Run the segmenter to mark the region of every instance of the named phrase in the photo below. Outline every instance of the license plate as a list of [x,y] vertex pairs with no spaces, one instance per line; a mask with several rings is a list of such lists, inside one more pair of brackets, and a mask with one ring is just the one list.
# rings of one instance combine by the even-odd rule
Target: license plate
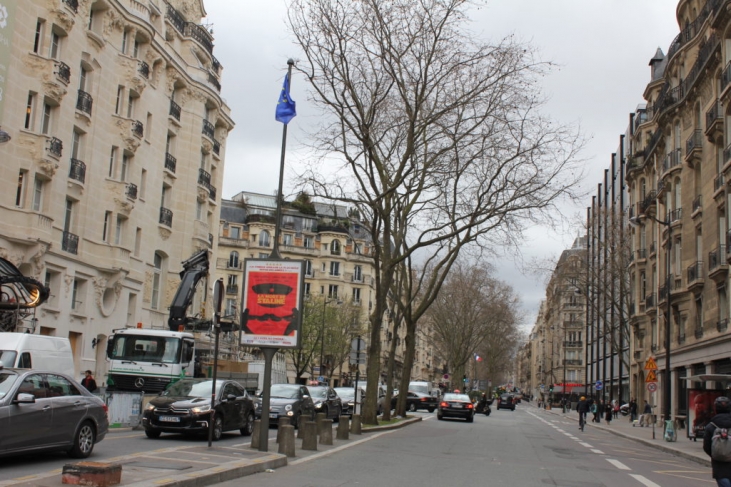
[[171,416],[160,416],[159,419],[159,421],[164,422],[180,422],[180,418],[179,417]]
[[275,413],[270,413],[269,416],[270,419],[277,419],[278,415]]
[[459,403],[455,403],[457,404],[453,404],[452,407],[455,408],[460,409],[458,408],[463,408],[463,405]]

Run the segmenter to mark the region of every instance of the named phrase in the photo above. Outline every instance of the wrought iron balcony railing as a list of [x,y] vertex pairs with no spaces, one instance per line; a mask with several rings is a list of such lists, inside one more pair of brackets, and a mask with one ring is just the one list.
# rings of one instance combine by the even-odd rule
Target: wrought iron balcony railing
[[214,139],[214,135],[215,131],[214,126],[207,120],[203,120],[202,133],[206,136],[211,139]]
[[66,231],[64,231],[62,235],[62,250],[74,254],[78,254],[78,245],[79,237],[76,235]]
[[687,273],[688,283],[692,283],[699,280],[703,279],[703,261],[697,261],[689,266],[687,269]]
[[149,75],[150,71],[149,65],[144,61],[140,60],[138,64],[138,71],[145,79],[149,79]]
[[169,153],[167,153],[166,152],[164,168],[174,173],[176,172],[176,163],[177,161],[175,157]]
[[78,0],[62,0],[64,4],[65,4],[76,13],[78,13]]
[[85,175],[86,167],[85,163],[77,159],[72,158],[70,161],[70,165],[69,178],[80,182],[85,184]]
[[709,252],[708,256],[709,260],[709,271],[713,271],[721,265],[726,263],[726,249],[725,245],[721,245]]
[[126,195],[129,199],[136,200],[138,195],[138,186],[132,183],[128,183],[126,187],[125,192]]
[[48,141],[47,151],[56,156],[60,158],[62,155],[63,144],[61,140],[55,137],[51,137]]
[[160,207],[159,223],[168,227],[171,227],[172,225],[173,212],[169,209],[162,207]]
[[199,168],[198,184],[200,184],[206,188],[210,186],[211,182],[211,176],[208,172],[201,168]]
[[78,94],[76,106],[76,109],[91,115],[92,113],[93,100],[90,94],[82,90],[78,90]]
[[61,61],[56,61],[56,67],[57,69],[56,74],[59,79],[67,85],[70,81],[70,67],[65,63]]
[[135,136],[141,139],[144,135],[144,127],[141,121],[134,121],[132,127],[132,131]]
[[176,119],[178,121],[180,121],[181,112],[181,108],[175,101],[171,100],[170,101],[170,108],[169,115]]

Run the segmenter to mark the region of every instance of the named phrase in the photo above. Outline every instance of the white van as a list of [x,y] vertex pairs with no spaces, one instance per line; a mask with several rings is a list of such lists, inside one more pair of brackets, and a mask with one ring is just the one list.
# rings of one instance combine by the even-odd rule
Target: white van
[[69,339],[60,337],[23,333],[3,332],[0,335],[0,362],[4,367],[46,370],[51,370],[65,373],[76,378],[72,351]]

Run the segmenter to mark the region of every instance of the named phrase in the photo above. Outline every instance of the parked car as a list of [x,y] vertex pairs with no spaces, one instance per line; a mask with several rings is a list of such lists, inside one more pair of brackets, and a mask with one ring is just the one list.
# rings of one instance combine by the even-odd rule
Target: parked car
[[[352,417],[354,413],[355,403],[355,391],[354,387],[338,387],[333,389],[341,399],[342,410],[342,414]],[[359,387],[358,390],[358,401],[361,406],[365,398],[365,391]]]
[[470,397],[466,394],[448,393],[444,395],[439,403],[437,413],[437,419],[440,420],[450,417],[464,418],[468,422],[473,422],[475,413],[475,409]]
[[87,458],[92,452],[95,444],[103,440],[108,431],[108,409],[103,401],[90,393],[69,375],[57,372],[6,368],[0,367],[0,429],[2,433],[0,444],[0,455],[5,456],[51,450],[64,450],[73,458]]
[[509,409],[514,412],[515,406],[514,396],[511,394],[502,394],[498,399],[497,409]]
[[[424,394],[411,391],[407,391],[406,406],[407,411],[414,412],[420,409],[425,409],[430,413],[436,411],[438,404],[436,398],[428,394]],[[391,402],[392,409],[395,409],[398,399],[398,395],[395,394]]]
[[338,421],[343,409],[341,399],[332,387],[324,386],[307,386],[307,388],[314,404],[316,414],[319,413],[324,413],[327,419],[332,419],[336,422]]
[[[184,378],[175,382],[148,403],[144,410],[142,422],[147,438],[159,438],[162,433],[194,433],[207,434],[211,417],[211,399],[213,380],[205,378]],[[254,420],[254,403],[242,385],[232,380],[217,380],[213,420],[213,440],[219,440],[224,431],[237,430],[244,436],[252,435]]]
[[[295,384],[272,384],[270,390],[270,399],[269,424],[278,424],[278,420],[280,416],[286,416],[291,418],[291,424],[297,428],[301,418],[310,419],[315,419],[315,410],[314,403],[306,386]],[[257,414],[260,418],[262,414],[261,407],[261,398],[258,398],[256,404]]]

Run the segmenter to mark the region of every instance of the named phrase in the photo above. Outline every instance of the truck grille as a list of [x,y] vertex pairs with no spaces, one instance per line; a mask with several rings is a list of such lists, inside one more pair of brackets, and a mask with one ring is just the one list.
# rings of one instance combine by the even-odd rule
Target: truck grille
[[125,375],[112,374],[111,377],[114,383],[113,389],[120,390],[143,392],[159,392],[164,391],[171,381],[169,378],[143,376]]

